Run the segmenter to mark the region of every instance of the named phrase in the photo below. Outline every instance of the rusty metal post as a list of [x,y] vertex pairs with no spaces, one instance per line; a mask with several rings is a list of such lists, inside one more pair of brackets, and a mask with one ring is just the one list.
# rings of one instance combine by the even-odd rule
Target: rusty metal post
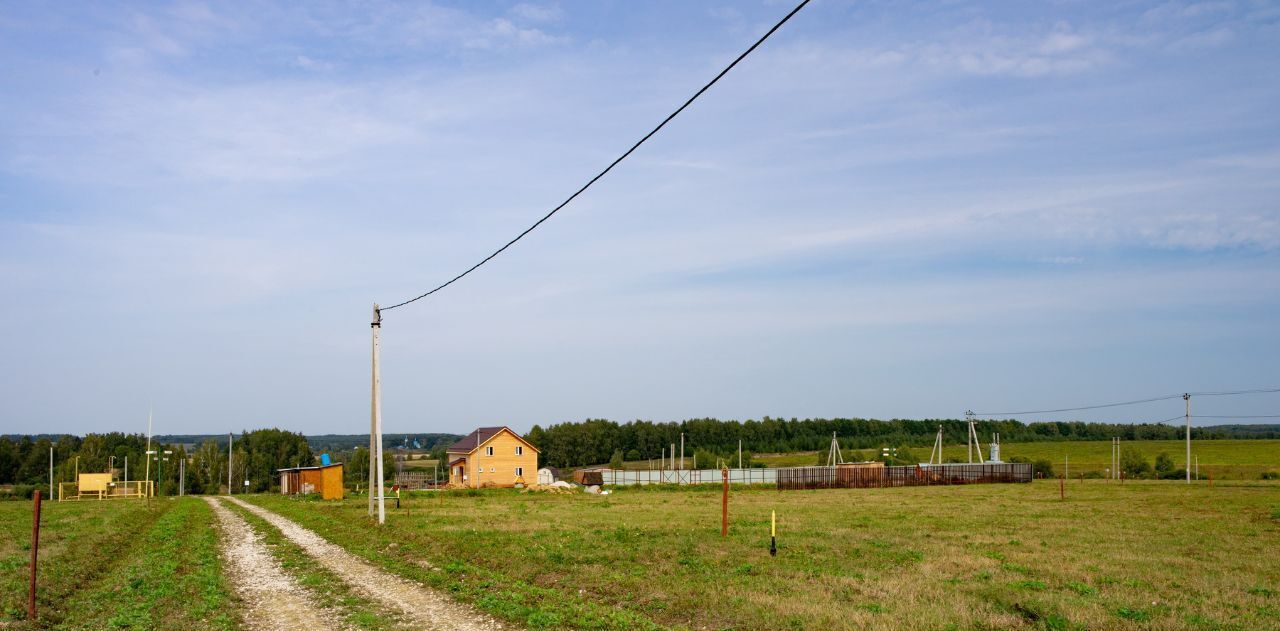
[[723,487],[722,508],[722,538],[727,538],[727,521],[728,513],[729,491],[729,472],[727,468],[722,468]]
[[41,509],[41,490],[35,490],[33,497],[33,519],[30,572],[29,598],[27,616],[28,620],[36,620],[36,605],[37,564],[38,558],[39,530]]

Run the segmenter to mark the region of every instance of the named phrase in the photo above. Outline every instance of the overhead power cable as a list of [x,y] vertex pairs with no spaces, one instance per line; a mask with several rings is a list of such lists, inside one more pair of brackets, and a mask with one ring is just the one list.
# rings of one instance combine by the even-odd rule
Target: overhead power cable
[[1146,399],[1113,403],[1067,408],[1040,410],[1021,411],[1005,412],[975,412],[974,414],[978,416],[1014,416],[1088,410],[1133,405],[1173,399],[1182,397],[1182,394],[1176,394],[1150,398]]
[[1225,415],[1204,414],[1200,415],[1192,415],[1201,418],[1226,419],[1251,419],[1274,418],[1280,418],[1280,415]]
[[580,188],[536,222],[502,246],[466,270],[438,286],[420,295],[396,304],[378,309],[382,311],[398,308],[434,294],[471,273],[501,253],[538,227],[571,202],[625,159],[666,125],[750,54],[805,6],[811,0],[802,0],[799,4],[692,96],[638,141]]
[[1275,393],[1280,392],[1280,388],[1268,388],[1264,389],[1257,389],[1230,391],[1191,392],[1187,393],[1192,396],[1228,396],[1252,394],[1256,394]]
[[[1184,394],[1173,394],[1139,400],[1057,409],[1021,411],[1011,412],[974,412],[975,416],[1016,416],[1090,410],[1133,405],[1183,398]],[[1267,388],[1263,389],[1239,390],[1233,391],[1212,391],[1192,392],[1184,393],[1193,397],[1200,396],[1229,396],[1253,394],[1275,393],[1280,392],[1280,388]]]

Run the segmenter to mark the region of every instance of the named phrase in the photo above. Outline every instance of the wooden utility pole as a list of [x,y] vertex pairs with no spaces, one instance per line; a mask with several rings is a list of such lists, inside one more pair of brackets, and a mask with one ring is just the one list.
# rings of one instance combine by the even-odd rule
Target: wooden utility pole
[[381,410],[380,399],[380,311],[378,305],[374,302],[371,326],[372,332],[372,378],[371,427],[370,476],[370,514],[372,514],[374,491],[378,494],[377,506],[378,524],[385,524],[385,509],[382,488],[383,479]]
[[54,449],[51,445],[49,456],[49,497],[53,498],[54,476]]
[[684,437],[683,431],[680,436],[680,470],[684,471],[684,456],[685,452]]
[[1184,393],[1186,426],[1186,483],[1191,484],[1191,426],[1190,403],[1190,397],[1189,393]]
[[232,470],[233,446],[233,434],[229,432],[228,455],[228,472],[227,476],[228,484],[228,495],[233,495]]

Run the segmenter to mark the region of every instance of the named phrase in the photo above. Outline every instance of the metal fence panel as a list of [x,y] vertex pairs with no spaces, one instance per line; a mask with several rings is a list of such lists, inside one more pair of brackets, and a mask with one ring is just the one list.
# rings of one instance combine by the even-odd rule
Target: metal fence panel
[[1030,482],[1032,478],[1032,465],[1028,463],[986,463],[982,464],[955,464],[904,466],[872,468],[802,467],[777,469],[777,488],[781,490],[832,488],[875,488],[986,483],[1007,483]]
[[[857,468],[845,467],[808,467],[729,469],[729,481],[734,484],[752,484],[775,485],[779,489],[870,488],[988,483],[1007,483],[1030,482],[1032,478],[1032,465],[1025,463],[987,463],[983,464],[954,464]],[[714,469],[688,470],[622,470],[598,469],[604,484],[613,486],[664,484],[682,485],[720,483],[722,479],[721,471]]]

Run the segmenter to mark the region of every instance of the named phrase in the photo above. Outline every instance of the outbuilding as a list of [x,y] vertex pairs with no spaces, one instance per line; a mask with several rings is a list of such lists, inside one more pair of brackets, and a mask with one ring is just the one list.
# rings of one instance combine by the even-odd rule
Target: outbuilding
[[292,495],[301,494],[320,493],[322,498],[326,500],[341,500],[344,496],[343,478],[344,474],[343,463],[325,465],[279,469],[281,494]]
[[560,471],[554,467],[545,467],[538,470],[537,484],[541,486],[548,486],[553,484],[560,478]]

